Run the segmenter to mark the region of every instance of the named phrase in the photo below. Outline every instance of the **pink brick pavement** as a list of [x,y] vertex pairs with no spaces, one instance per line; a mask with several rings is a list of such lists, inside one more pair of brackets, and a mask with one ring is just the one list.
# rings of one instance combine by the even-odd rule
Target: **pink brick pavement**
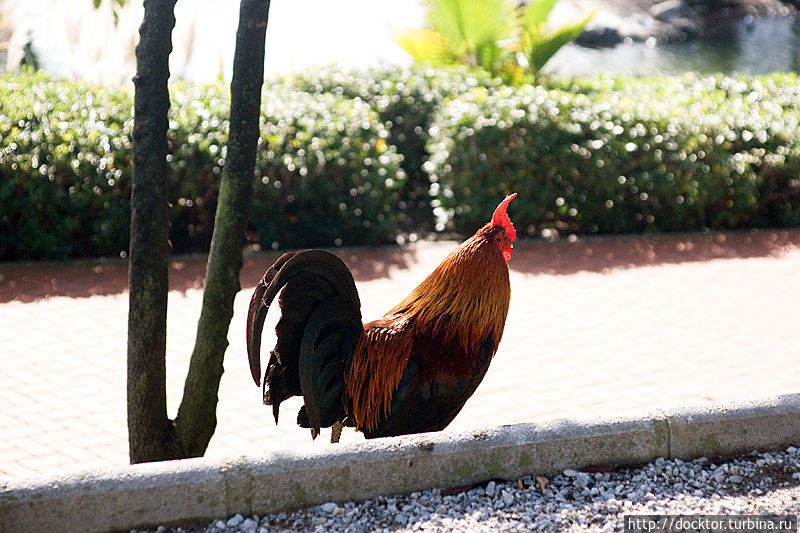
[[[634,409],[659,408],[738,398],[800,392],[800,230],[699,235],[603,238],[518,243],[511,264],[512,301],[503,342],[484,382],[447,431],[559,417],[607,414]],[[0,404],[0,477],[22,477],[127,464],[125,359],[127,314],[126,265],[116,262],[80,262],[60,265],[0,264]],[[207,456],[234,456],[296,446],[329,446],[326,434],[312,443],[306,430],[294,426],[298,398],[284,404],[280,425],[276,427],[248,373],[244,344],[244,322],[251,289],[272,257],[249,258],[242,275],[245,290],[237,297],[218,409],[218,427]],[[341,255],[354,271],[366,320],[379,316],[422,280],[456,243],[443,242],[408,247],[342,251]],[[193,343],[201,299],[202,260],[181,257],[173,262],[168,324],[168,405],[171,416],[176,412]],[[268,321],[264,343],[270,346],[272,317]],[[361,439],[346,429],[343,442]]]

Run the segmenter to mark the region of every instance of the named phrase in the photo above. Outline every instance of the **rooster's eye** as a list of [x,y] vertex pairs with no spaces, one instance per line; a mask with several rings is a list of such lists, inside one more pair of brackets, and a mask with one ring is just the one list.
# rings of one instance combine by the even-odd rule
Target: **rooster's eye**
[[505,231],[500,231],[495,237],[495,241],[499,244],[510,244],[511,241],[509,240],[507,235]]

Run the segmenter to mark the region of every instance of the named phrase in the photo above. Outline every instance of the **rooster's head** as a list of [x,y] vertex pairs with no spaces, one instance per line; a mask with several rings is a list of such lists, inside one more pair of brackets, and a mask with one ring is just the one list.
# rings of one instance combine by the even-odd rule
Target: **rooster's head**
[[504,231],[500,231],[495,237],[495,240],[502,253],[505,260],[509,261],[511,257],[511,250],[513,247],[512,241],[516,239],[516,231],[507,213],[508,204],[518,195],[514,193],[506,196],[504,200],[500,203],[494,212],[491,221],[492,226],[503,228]]

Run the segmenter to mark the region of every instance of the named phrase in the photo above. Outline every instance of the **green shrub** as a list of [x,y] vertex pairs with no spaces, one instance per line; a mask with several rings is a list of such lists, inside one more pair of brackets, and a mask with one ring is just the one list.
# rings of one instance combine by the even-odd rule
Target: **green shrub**
[[689,76],[651,79],[599,79],[548,90],[541,87],[507,88],[491,93],[479,88],[445,105],[432,127],[428,149],[432,155],[426,166],[431,176],[439,226],[468,234],[485,222],[503,194],[516,191],[521,199],[512,208],[521,236],[546,228],[578,233],[614,233],[699,230],[800,224],[800,135],[798,128],[800,93],[795,75],[778,75],[755,79]]
[[132,119],[130,95],[124,91],[107,91],[79,83],[55,83],[40,75],[6,77],[0,84],[0,259],[50,259],[77,256],[118,254],[127,249],[130,213],[129,203],[132,153],[130,138]]
[[[308,94],[290,87],[274,84],[266,87],[263,93],[259,148],[256,161],[253,203],[250,216],[250,234],[262,246],[277,248],[371,244],[393,241],[405,216],[397,207],[405,177],[399,165],[401,158],[387,141],[388,132],[366,104],[328,94]],[[170,237],[174,248],[181,251],[203,251],[208,249],[212,234],[219,180],[224,162],[229,98],[221,86],[179,85],[173,93],[173,116],[170,127],[171,160],[174,171],[171,187],[174,200]]]
[[227,139],[229,108],[229,91],[220,84],[198,85],[181,83],[171,86],[170,126],[168,131],[169,151],[168,159],[172,170],[170,177],[169,194],[171,207],[170,226],[170,240],[173,250],[179,252],[206,252],[209,248],[212,234],[220,180],[224,163]]
[[347,100],[330,94],[312,95],[289,88],[267,87],[262,113],[262,144],[257,157],[255,186],[251,222],[262,244],[275,248],[306,246],[338,246],[344,244],[372,244],[394,240],[405,215],[398,208],[406,175],[400,167],[401,157],[387,140],[389,133],[368,105],[357,100]]
[[403,156],[402,167],[408,177],[401,191],[401,202],[398,209],[408,215],[403,229],[407,231],[433,231],[433,220],[430,202],[430,182],[427,174],[422,167],[428,157],[426,146],[430,124],[436,111],[447,101],[476,87],[498,88],[502,81],[483,72],[470,72],[463,68],[443,69],[404,68],[389,66],[355,71],[342,71],[334,67],[307,70],[280,78],[274,83],[290,85],[308,93],[319,94],[330,93],[343,98],[360,100],[367,103],[379,113],[380,120],[389,128],[388,143],[397,147],[397,151]]
[[[439,228],[469,234],[486,221],[502,195],[516,190],[520,195],[511,210],[521,236],[547,228],[580,233],[616,233],[800,225],[800,85],[795,74],[750,78],[684,76],[649,79],[594,79],[544,87],[508,88],[495,80],[457,71],[381,68],[360,72],[311,71],[269,82],[265,87],[250,229],[251,238],[266,248],[390,243],[400,231],[423,230],[434,206]],[[0,260],[47,259],[124,254],[128,247],[130,214],[132,95],[124,89],[100,89],[81,83],[54,81],[42,75],[4,75],[0,80]],[[228,110],[228,91],[221,84],[201,85],[173,84],[170,118],[170,237],[175,253],[207,250],[212,232],[218,185],[224,163]]]
[[[125,254],[129,243],[131,169],[132,95],[124,89],[97,89],[81,83],[53,81],[43,76],[5,75],[0,88],[0,260],[47,259]],[[312,95],[276,86],[265,90],[251,225],[252,236],[264,245],[285,247],[351,245],[392,241],[405,218],[397,208],[405,178],[396,149],[386,140],[389,133],[366,104],[330,95]],[[170,118],[170,238],[174,253],[206,251],[211,239],[218,186],[224,162],[228,111],[227,89],[219,85],[173,85]]]

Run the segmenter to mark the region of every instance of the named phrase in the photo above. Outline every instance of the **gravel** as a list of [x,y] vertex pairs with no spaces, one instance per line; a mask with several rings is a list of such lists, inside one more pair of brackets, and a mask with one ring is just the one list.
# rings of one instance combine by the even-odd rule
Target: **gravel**
[[173,528],[159,527],[155,532],[255,533],[305,531],[319,533],[342,531],[355,533],[379,531],[397,532],[414,531],[585,531],[608,532],[623,530],[623,516],[631,514],[708,514],[713,515],[800,514],[800,450],[791,446],[785,452],[753,454],[725,461],[712,461],[705,458],[688,461],[659,459],[643,467],[611,469],[600,467],[583,471],[569,470],[550,478],[534,475],[511,481],[493,480],[477,486],[443,490],[437,489],[396,496],[381,496],[361,502],[328,503],[294,512],[283,512],[266,516],[236,516],[217,519],[208,524]]

